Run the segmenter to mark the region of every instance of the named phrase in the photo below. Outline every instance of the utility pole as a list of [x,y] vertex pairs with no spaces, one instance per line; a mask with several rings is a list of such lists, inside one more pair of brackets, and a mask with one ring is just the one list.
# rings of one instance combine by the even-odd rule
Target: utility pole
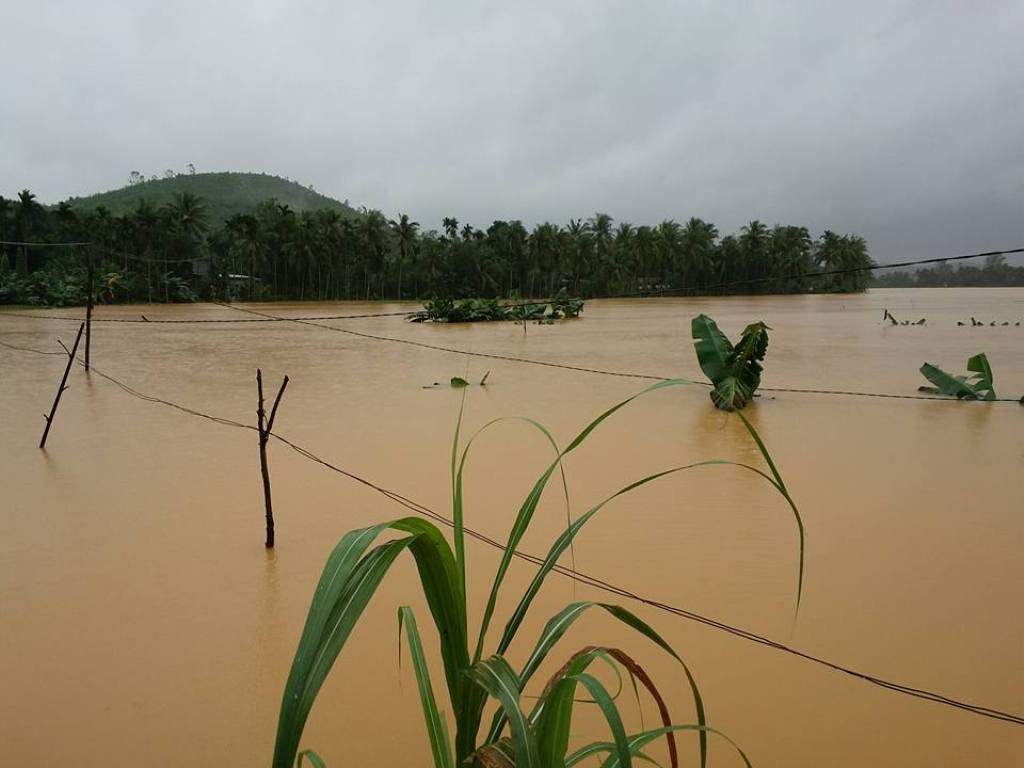
[[91,323],[95,288],[94,283],[94,258],[92,245],[86,247],[87,253],[87,291],[85,333],[86,338],[85,347],[85,357],[84,366],[87,373],[90,369],[91,331]]

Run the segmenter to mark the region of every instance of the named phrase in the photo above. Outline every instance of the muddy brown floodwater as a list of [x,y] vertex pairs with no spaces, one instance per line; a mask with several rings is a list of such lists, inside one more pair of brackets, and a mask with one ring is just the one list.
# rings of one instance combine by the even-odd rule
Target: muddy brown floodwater
[[[282,689],[320,567],[344,531],[405,514],[392,502],[273,443],[269,448],[279,546],[265,553],[257,436],[134,398],[98,376],[74,371],[44,453],[35,447],[64,361],[0,346],[0,764],[115,765],[269,765]],[[578,568],[647,596],[698,611],[865,672],[999,709],[1024,714],[1024,411],[1017,403],[955,403],[777,392],[749,408],[804,515],[808,537],[803,605],[794,623],[798,538],[784,501],[755,476],[724,468],[702,469],[654,483],[610,505],[584,529],[575,552]],[[646,386],[644,381],[462,356],[287,323],[178,325],[96,323],[93,364],[138,390],[232,420],[254,423],[256,366],[275,390],[282,375],[291,376],[275,431],[347,469],[449,514],[449,448],[461,394],[445,385],[453,374],[488,383],[467,390],[466,426],[469,431],[500,415],[527,415],[545,423],[563,443],[602,409]],[[916,394],[923,360],[960,372],[970,354],[987,352],[1000,396],[1024,395],[1024,300],[1022,289],[877,290],[865,295],[588,302],[583,319],[544,327],[410,325],[397,318],[330,321],[334,326],[465,349],[625,372],[700,378],[688,333],[691,316],[706,311],[731,335],[756,318],[773,327],[763,385]],[[759,766],[1011,766],[1024,760],[1024,729],[890,692],[687,620],[623,601],[658,629],[691,665],[704,694],[710,723],[735,739]],[[427,765],[428,748],[409,662],[398,668],[397,605],[414,606],[431,653],[437,650],[412,564],[403,560],[385,581],[316,703],[303,740],[335,766]],[[653,393],[613,417],[566,463],[574,513],[645,473],[705,458],[760,461],[738,421],[712,410],[706,389],[694,386]],[[502,538],[532,480],[551,457],[543,439],[520,423],[506,422],[483,434],[468,464],[467,524]],[[662,652],[595,615],[570,630],[552,667],[587,643],[620,645],[642,661],[665,691],[677,721],[693,721],[684,678]],[[532,611],[511,659],[520,663],[545,620],[569,599],[607,596],[553,575]],[[74,332],[74,323],[0,315],[0,340],[18,346],[53,349]],[[98,318],[202,319],[243,317],[219,306],[100,307]],[[565,509],[550,492],[521,548],[541,552],[565,523]],[[476,619],[496,562],[495,552],[470,541],[472,619]],[[413,305],[298,304],[263,307],[284,316],[390,311]],[[574,739],[606,736],[593,708],[581,708]],[[711,766],[740,765],[725,743],[711,739]],[[883,307],[900,319],[928,318],[921,328],[883,325]],[[641,724],[631,692],[620,701],[632,728]],[[533,568],[516,562],[510,586],[522,587]],[[1011,326],[958,327],[971,316]],[[683,756],[693,764],[696,744],[684,741]],[[506,591],[498,615],[514,604]],[[644,703],[648,727],[656,712]]]

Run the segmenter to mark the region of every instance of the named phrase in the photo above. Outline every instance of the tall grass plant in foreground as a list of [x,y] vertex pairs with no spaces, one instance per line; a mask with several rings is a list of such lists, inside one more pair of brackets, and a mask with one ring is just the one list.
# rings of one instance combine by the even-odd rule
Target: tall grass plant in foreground
[[[803,582],[804,532],[800,515],[765,445],[751,423],[737,413],[767,464],[767,471],[746,464],[719,460],[703,461],[659,471],[628,484],[574,520],[558,535],[506,623],[495,648],[484,649],[498,599],[515,550],[531,523],[545,489],[566,455],[579,448],[601,423],[638,397],[691,382],[675,380],[660,382],[611,407],[591,422],[561,451],[546,428],[529,419],[523,420],[542,432],[557,454],[522,502],[508,536],[482,615],[473,632],[468,618],[463,483],[466,462],[475,437],[502,418],[485,424],[460,450],[461,408],[452,448],[453,544],[435,524],[415,516],[353,530],[342,537],[329,557],[317,587],[287,681],[280,710],[273,766],[287,768],[305,759],[318,768],[325,763],[311,750],[298,753],[305,722],[319,691],[350,634],[389,568],[405,551],[413,556],[437,636],[447,697],[455,727],[454,739],[436,697],[416,616],[408,605],[398,608],[398,628],[407,638],[435,768],[475,765],[487,768],[563,768],[594,758],[610,768],[632,766],[634,759],[648,760],[643,748],[665,737],[672,767],[679,764],[674,734],[688,730],[697,734],[700,765],[706,765],[708,733],[719,734],[708,725],[701,693],[689,667],[651,626],[622,606],[588,601],[572,602],[549,618],[522,667],[515,670],[505,658],[542,584],[583,527],[611,501],[649,482],[701,466],[729,465],[756,473],[787,500],[799,530],[800,548],[797,606]],[[657,688],[638,663],[620,649],[590,645],[561,656],[565,661],[529,708],[524,709],[523,691],[573,623],[590,609],[598,609],[643,636],[678,661],[692,694],[696,722],[675,724]],[[652,694],[660,712],[661,726],[628,735],[615,698],[590,670],[595,661],[609,664],[621,678],[623,668],[637,690],[637,680]],[[569,752],[569,738],[576,695],[584,695],[600,708],[611,737]],[[490,724],[482,730],[484,710],[491,698],[497,707]],[[395,536],[377,542],[388,532]],[[733,744],[748,766],[747,757]]]

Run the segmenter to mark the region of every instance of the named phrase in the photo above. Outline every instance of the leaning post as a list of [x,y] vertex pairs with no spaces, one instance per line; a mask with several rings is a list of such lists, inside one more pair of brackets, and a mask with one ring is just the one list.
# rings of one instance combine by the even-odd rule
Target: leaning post
[[68,352],[68,360],[65,370],[49,414],[44,416],[46,424],[39,446],[41,449],[45,448],[48,435],[63,392],[68,388],[66,384],[71,368],[75,360],[75,355],[85,327],[85,323],[81,323],[72,350]]

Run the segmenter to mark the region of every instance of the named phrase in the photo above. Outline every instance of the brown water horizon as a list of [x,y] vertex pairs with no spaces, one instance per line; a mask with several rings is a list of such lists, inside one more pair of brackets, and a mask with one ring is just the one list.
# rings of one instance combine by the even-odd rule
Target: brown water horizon
[[[269,451],[279,545],[265,552],[257,436],[131,397],[104,379],[74,370],[44,452],[35,447],[65,361],[0,347],[0,754],[4,761],[98,766],[129,757],[156,765],[269,764],[283,684],[321,566],[345,531],[407,514],[386,499],[273,443]],[[575,555],[579,569],[655,599],[706,614],[862,671],[1015,713],[1024,713],[1024,408],[1014,403],[965,403],[770,392],[745,412],[763,436],[805,518],[807,554],[803,603],[794,621],[798,536],[784,500],[754,476],[723,468],[703,469],[650,485],[608,507],[581,534]],[[272,389],[285,373],[291,378],[274,430],[344,468],[450,515],[450,443],[462,394],[446,386],[452,375],[488,383],[466,390],[466,434],[499,416],[536,417],[564,444],[601,410],[647,386],[645,381],[445,353],[289,323],[147,325],[98,322],[91,347],[95,367],[145,393],[240,422],[255,424],[257,366]],[[448,347],[623,372],[701,379],[689,336],[690,317],[707,312],[732,337],[754,319],[772,326],[763,386],[916,395],[925,360],[960,374],[969,355],[986,351],[1001,398],[1024,394],[1024,289],[885,289],[862,294],[591,301],[581,319],[548,326],[406,324],[400,317],[326,322],[338,327]],[[1024,729],[890,692],[644,606],[612,599],[635,611],[668,638],[696,673],[712,724],[736,740],[759,766],[1011,766],[1024,755]],[[436,643],[411,562],[404,562],[386,579],[315,704],[303,741],[333,765],[427,765],[429,752],[410,663],[398,667],[397,605],[416,609],[428,654],[436,658]],[[677,464],[714,458],[760,463],[741,423],[711,407],[706,388],[692,385],[651,394],[613,417],[566,463],[574,516],[635,478]],[[552,455],[536,431],[508,421],[490,429],[476,442],[467,473],[467,524],[503,541],[520,501]],[[569,632],[551,669],[583,644],[619,644],[644,663],[667,696],[676,721],[693,721],[685,679],[663,653],[594,615]],[[74,324],[6,316],[0,310],[0,341],[52,351],[74,333]],[[570,599],[610,597],[554,576],[536,602],[512,661],[521,662],[542,623]],[[235,316],[229,308],[205,305],[99,307],[98,318],[209,319]],[[251,306],[285,316],[400,311],[416,304],[308,303]],[[545,551],[565,523],[565,508],[552,488],[521,549]],[[468,548],[474,625],[497,561],[495,552],[471,541]],[[574,731],[581,740],[607,736],[595,712],[583,710]],[[741,764],[725,743],[711,740],[711,766]],[[883,308],[901,319],[928,318],[924,327],[883,324]],[[632,730],[641,724],[629,693],[621,703]],[[524,585],[533,568],[517,562],[510,580]],[[957,326],[973,317],[1011,326]],[[696,746],[683,739],[682,758],[693,765]],[[508,612],[514,587],[499,604],[499,617]],[[644,723],[657,716],[645,702]]]

